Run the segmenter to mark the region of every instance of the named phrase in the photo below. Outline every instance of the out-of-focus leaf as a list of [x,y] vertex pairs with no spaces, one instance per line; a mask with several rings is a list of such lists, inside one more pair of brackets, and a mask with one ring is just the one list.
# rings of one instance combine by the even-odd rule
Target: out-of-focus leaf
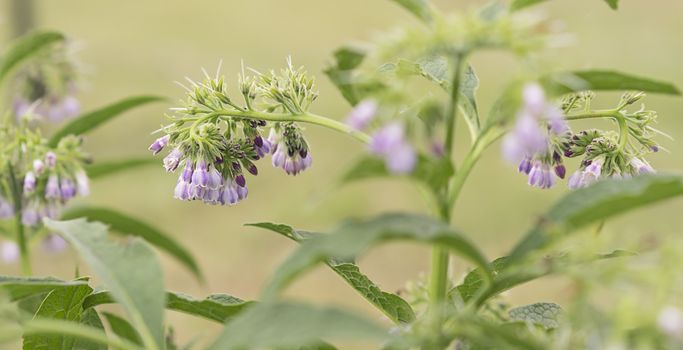
[[11,300],[17,300],[39,294],[47,293],[56,289],[78,286],[87,285],[87,281],[65,281],[50,277],[26,277],[0,276],[0,290],[8,295]]
[[407,10],[421,20],[426,23],[431,23],[433,20],[433,11],[430,3],[426,0],[391,0],[393,1]]
[[513,0],[510,6],[510,11],[513,12],[530,6],[539,4],[548,0]]
[[510,320],[519,321],[540,325],[547,329],[557,328],[559,325],[558,317],[562,314],[562,309],[558,304],[552,303],[544,303],[542,302],[514,308],[509,311]]
[[85,166],[85,169],[90,179],[97,179],[106,177],[117,173],[152,165],[158,165],[159,161],[155,158],[148,157],[144,158],[136,158],[113,161],[99,162]]
[[[197,299],[181,293],[167,292],[166,302],[166,308],[191,315],[198,316],[221,323],[225,322],[244,310],[254,302],[245,301],[229,295],[223,294],[213,294],[204,299]],[[91,294],[84,302],[84,308],[92,308],[100,305],[114,303],[116,302],[106,290]]]
[[114,314],[107,312],[103,312],[102,314],[107,320],[111,329],[114,333],[120,337],[128,340],[135,344],[142,345],[142,342],[139,335],[133,326],[129,322],[122,318]]
[[111,209],[96,207],[78,207],[67,210],[62,216],[63,221],[82,217],[87,218],[91,221],[98,221],[108,225],[111,230],[133,236],[137,236],[142,238],[149,243],[160,249],[165,251],[175,258],[192,272],[200,280],[204,280],[199,268],[193,257],[183,246],[173,239],[170,235],[147,223],[123,213]]
[[127,98],[96,110],[84,114],[73,119],[53,134],[49,141],[49,145],[53,147],[57,145],[62,138],[69,135],[80,135],[89,132],[102,124],[116,117],[129,110],[152,102],[157,102],[165,99],[157,96],[136,96]]
[[44,219],[44,223],[48,229],[60,233],[76,249],[117,301],[122,305],[142,339],[145,347],[151,349],[163,349],[164,344],[163,315],[166,298],[163,285],[163,273],[151,247],[141,239],[132,239],[125,244],[117,243],[107,239],[107,227],[100,223],[90,223],[83,219],[67,221],[56,221]]
[[[39,307],[34,317],[39,318],[48,318],[76,322],[81,322],[83,311],[82,303],[86,296],[92,292],[92,288],[86,284],[57,289],[50,292]],[[47,334],[43,335],[33,335],[25,336],[23,342],[23,350],[49,349],[57,349],[69,350],[73,349],[77,338],[72,336],[56,334]]]
[[382,340],[388,336],[386,330],[372,322],[348,312],[330,308],[317,308],[309,305],[290,303],[262,303],[250,308],[228,323],[213,345],[208,349],[215,350],[277,348],[294,348],[320,344],[320,339]]
[[443,246],[469,260],[482,269],[487,280],[491,280],[492,273],[488,262],[480,251],[457,231],[440,221],[425,216],[399,213],[381,215],[366,221],[354,221],[346,223],[329,235],[321,235],[303,242],[299,248],[277,269],[272,279],[263,291],[266,299],[273,297],[299,275],[318,263],[327,261],[332,258],[344,261],[349,261],[371,248],[388,241],[403,240],[408,240]]
[[142,348],[130,342],[115,335],[107,336],[103,329],[85,324],[55,319],[41,319],[28,320],[21,323],[22,330],[25,336],[38,335],[56,335],[71,336],[83,340],[87,343],[96,343],[106,345],[111,349],[130,350],[142,350]]
[[360,80],[355,74],[355,69],[358,68],[365,58],[365,50],[354,47],[341,47],[334,52],[335,62],[324,69],[324,72],[333,84],[338,88],[345,100],[354,106],[369,94],[384,87],[383,83],[378,81],[366,80]]
[[[80,324],[101,330],[103,333],[105,332],[104,327],[96,310],[92,309],[85,309],[82,314]],[[74,350],[107,350],[107,346],[103,344],[89,340],[81,338],[77,338],[74,346]]]
[[558,94],[588,90],[615,90],[619,91],[628,90],[634,90],[652,93],[657,93],[675,95],[680,95],[680,91],[671,83],[650,79],[616,71],[606,70],[587,70],[583,71],[578,71],[557,73],[543,78],[542,82],[547,89],[552,92]]
[[41,31],[37,32],[33,32],[21,37],[14,41],[5,53],[0,60],[0,81],[4,80],[10,72],[22,62],[38,52],[52,44],[64,41],[65,38],[63,34],[51,31]]
[[588,225],[631,210],[678,196],[683,195],[683,176],[675,175],[641,175],[629,179],[611,180],[601,181],[591,186],[573,191],[560,199],[542,218],[539,222],[517,245],[509,256],[513,259],[518,259],[547,246],[557,239]]
[[[361,272],[357,265],[349,262],[339,262],[332,258],[327,261],[328,266],[340,276],[352,287],[362,295],[367,300],[375,306],[394,322],[409,323],[415,319],[415,313],[407,302],[398,296],[394,294],[383,291],[377,285]],[[302,231],[295,230],[291,227],[286,225],[264,222],[246,225],[266,229],[280,234],[297,242],[317,236],[318,234]]]
[[617,10],[618,8],[618,6],[619,0],[604,0],[608,5],[608,6],[614,10]]

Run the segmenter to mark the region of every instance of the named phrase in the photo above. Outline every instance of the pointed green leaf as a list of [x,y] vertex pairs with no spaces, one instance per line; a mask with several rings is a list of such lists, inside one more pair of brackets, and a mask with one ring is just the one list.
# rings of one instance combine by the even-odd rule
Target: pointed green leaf
[[611,9],[616,10],[618,9],[618,4],[619,0],[604,0],[608,5]]
[[[51,291],[44,300],[35,314],[34,318],[48,318],[76,322],[81,322],[83,315],[83,309],[82,304],[84,299],[92,292],[92,288],[86,284],[67,287]],[[24,337],[23,350],[46,349],[58,349],[69,350],[75,347],[76,337],[58,334],[51,334],[47,335],[32,335]]]
[[64,41],[65,37],[61,33],[48,31],[44,32],[33,32],[21,37],[14,41],[5,53],[0,60],[0,82],[4,80],[10,72],[22,62],[50,45],[55,43]]
[[[83,311],[80,324],[98,329],[105,333],[104,327],[102,323],[96,310],[92,309],[87,309]],[[81,338],[77,338],[74,347],[75,350],[107,350],[107,346],[93,341]]]
[[159,161],[154,158],[147,157],[143,158],[136,158],[113,161],[99,162],[85,166],[85,169],[88,176],[91,180],[106,177],[117,173],[152,165],[158,165]]
[[551,91],[558,94],[588,90],[614,90],[618,91],[631,90],[674,95],[680,95],[680,92],[673,84],[652,79],[610,70],[587,70],[580,71],[557,73],[542,79],[543,84]]
[[425,23],[431,23],[433,20],[433,11],[430,4],[427,0],[391,0],[410,12]]
[[[338,262],[333,258],[327,261],[328,266],[340,276],[352,287],[356,290],[367,300],[375,306],[394,322],[411,323],[415,318],[415,314],[411,307],[405,300],[394,294],[383,291],[372,281],[364,274],[360,270],[357,265],[347,262]],[[264,223],[246,224],[249,226],[263,228],[280,234],[295,241],[299,242],[317,236],[318,234],[302,231],[295,230],[291,227],[286,225],[263,222]]]
[[26,321],[21,324],[23,332],[25,336],[38,335],[59,335],[75,337],[86,341],[86,343],[95,343],[107,345],[112,349],[125,350],[142,350],[142,348],[130,342],[115,335],[107,335],[102,329],[84,324],[54,319],[34,319]]
[[96,207],[78,207],[69,209],[62,215],[62,219],[66,220],[84,217],[92,221],[98,221],[108,225],[111,230],[122,233],[143,238],[147,242],[162,250],[170,254],[191,271],[200,280],[204,279],[197,264],[191,254],[168,234],[163,232],[155,227],[140,220],[123,213],[115,211],[111,209]]
[[208,349],[215,350],[281,348],[294,348],[319,344],[321,339],[381,340],[387,336],[386,330],[372,322],[348,312],[330,308],[319,308],[304,304],[286,303],[262,303],[250,308],[228,323],[213,345]]
[[508,311],[511,320],[534,324],[542,326],[547,329],[557,328],[559,325],[559,317],[562,313],[562,309],[558,304],[552,303],[544,303],[543,302],[514,308]]
[[60,233],[77,251],[102,282],[116,300],[122,305],[131,321],[140,334],[146,348],[153,349],[162,349],[164,344],[163,313],[166,300],[163,285],[163,273],[151,247],[142,240],[138,239],[132,239],[125,244],[117,243],[107,239],[107,227],[100,223],[90,223],[83,219],[67,221],[56,221],[45,219],[44,223],[48,229]]
[[114,314],[107,312],[103,312],[102,314],[107,320],[112,331],[115,334],[124,339],[126,339],[135,344],[142,345],[142,341],[139,335],[133,326],[129,322],[122,318]]
[[[225,322],[249,307],[254,302],[245,301],[229,295],[223,294],[213,294],[204,299],[196,299],[192,297],[181,293],[167,292],[166,303],[167,309],[201,317],[221,323]],[[116,302],[106,290],[91,294],[84,302],[84,308],[92,308],[100,305],[114,303]]]
[[548,0],[513,0],[510,6],[510,11],[512,12],[520,10],[527,7],[539,4]]
[[491,280],[491,269],[486,259],[481,252],[457,231],[441,221],[419,215],[395,213],[382,215],[370,220],[350,222],[342,226],[330,234],[317,237],[305,241],[276,271],[274,276],[264,290],[264,295],[267,299],[273,297],[302,273],[318,263],[327,261],[332,258],[346,261],[351,260],[373,247],[388,241],[403,240],[408,240],[443,246],[469,260],[482,269],[487,280]]
[[94,129],[104,123],[116,117],[129,110],[152,102],[157,102],[165,99],[157,96],[136,96],[127,98],[96,110],[86,113],[73,119],[53,134],[49,141],[49,145],[53,147],[57,145],[62,138],[69,135],[79,135],[84,134]]
[[46,293],[57,289],[83,285],[87,285],[87,281],[65,281],[50,277],[39,278],[37,277],[24,277],[0,276],[0,291],[6,292],[11,300],[17,300],[29,297],[34,295]]
[[591,186],[574,191],[563,197],[549,210],[535,227],[523,238],[510,255],[514,259],[519,259],[534,251],[544,248],[563,235],[572,233],[581,228],[591,224],[631,210],[668,199],[683,195],[683,176],[675,175],[642,175],[630,179],[601,181]]

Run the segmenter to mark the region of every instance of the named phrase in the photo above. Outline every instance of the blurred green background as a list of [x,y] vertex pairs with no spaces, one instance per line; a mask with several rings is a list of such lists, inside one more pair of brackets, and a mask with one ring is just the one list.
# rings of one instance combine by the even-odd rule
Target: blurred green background
[[[170,102],[147,106],[127,114],[86,137],[86,148],[98,161],[148,155],[146,148],[154,139],[149,133],[164,122],[163,115],[184,92],[173,82],[186,76],[200,78],[202,66],[211,72],[222,59],[224,74],[235,85],[241,60],[259,70],[281,67],[288,55],[318,78],[320,96],[311,111],[341,120],[349,110],[348,105],[321,72],[335,48],[344,44],[367,41],[394,27],[417,22],[410,15],[387,0],[324,0],[122,1],[35,1],[37,27],[62,31],[84,45],[80,55],[87,68],[86,85],[80,96],[85,111],[133,94],[156,94],[170,97]],[[150,167],[93,183],[93,195],[82,202],[109,206],[148,220],[170,233],[195,255],[209,282],[203,287],[181,266],[162,253],[168,288],[200,297],[210,293],[228,293],[244,299],[255,299],[277,265],[295,248],[293,243],[267,232],[241,226],[245,223],[264,221],[282,222],[313,231],[333,227],[338,219],[351,216],[366,217],[379,212],[402,210],[429,211],[414,184],[398,180],[365,182],[339,187],[338,177],[363,151],[363,147],[348,137],[312,126],[307,131],[314,158],[313,168],[294,178],[262,161],[259,176],[249,178],[249,199],[235,207],[216,207],[173,200],[172,193],[177,176],[165,173],[162,167]],[[683,13],[683,1],[623,1],[618,12],[611,11],[602,0],[556,0],[537,8],[574,35],[574,45],[547,52],[544,56],[555,61],[558,68],[610,68],[665,80],[683,88],[683,26],[679,15]],[[566,191],[564,184],[547,192],[529,188],[514,167],[502,162],[497,145],[491,148],[473,173],[457,205],[454,222],[492,258],[503,255],[543,210]],[[430,248],[423,246],[392,244],[372,251],[359,262],[366,273],[388,291],[396,291],[428,270]],[[320,267],[287,290],[287,296],[359,310],[378,320],[382,317],[332,272]],[[658,236],[675,232],[683,222],[679,217],[683,204],[680,200],[642,210],[630,216],[608,222],[605,230],[623,238],[643,234]],[[486,111],[507,81],[521,70],[512,57],[497,52],[474,55],[473,62],[482,82],[478,97],[481,108]],[[573,286],[569,280],[553,278],[508,293],[509,301],[514,304],[540,300],[561,302],[572,296]],[[661,129],[683,140],[683,99],[650,95],[645,101],[648,107],[659,111]],[[217,332],[219,325],[171,312],[167,315],[181,343]],[[71,278],[78,260],[72,254],[36,257],[35,274]],[[679,171],[683,166],[683,149],[679,142],[661,139],[662,145],[672,152],[655,154],[651,163],[661,171]],[[447,11],[472,8],[483,1],[434,1],[438,7]],[[5,0],[0,15],[2,37],[10,39],[12,16]],[[457,279],[469,268],[456,259],[452,266]],[[1,274],[19,274],[17,266],[0,265]],[[619,94],[607,94],[599,102],[611,107]],[[460,138],[460,151],[468,143],[465,133]]]

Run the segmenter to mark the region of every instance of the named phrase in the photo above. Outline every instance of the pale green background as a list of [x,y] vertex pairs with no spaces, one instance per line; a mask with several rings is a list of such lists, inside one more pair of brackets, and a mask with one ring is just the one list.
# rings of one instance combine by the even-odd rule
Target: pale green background
[[[282,66],[288,54],[318,77],[320,97],[311,110],[341,120],[349,108],[321,72],[333,49],[343,44],[370,40],[383,30],[417,21],[390,2],[381,0],[123,1],[60,1],[38,1],[37,18],[40,27],[63,31],[83,44],[82,61],[87,64],[89,84],[80,96],[87,110],[132,94],[159,94],[177,101],[183,91],[172,82],[187,76],[199,78],[201,66],[213,71],[221,58],[226,76],[233,86],[241,60],[258,69]],[[264,231],[240,226],[244,223],[263,221],[281,222],[312,230],[325,230],[341,218],[397,210],[426,211],[421,195],[412,184],[398,181],[374,181],[338,188],[336,178],[364,149],[351,138],[315,127],[307,129],[314,159],[313,168],[296,177],[289,177],[262,161],[258,178],[248,178],[250,193],[247,201],[235,207],[215,207],[172,200],[172,192],[177,176],[164,173],[161,165],[95,182],[92,197],[79,202],[110,206],[148,220],[170,233],[192,251],[209,280],[203,288],[177,263],[162,253],[168,288],[198,296],[218,291],[253,300],[275,267],[295,248],[293,243]],[[549,57],[556,59],[557,68],[611,68],[667,80],[683,88],[683,25],[679,16],[683,13],[683,2],[674,0],[641,1],[624,0],[620,12],[613,12],[600,0],[556,0],[538,9],[561,21],[568,32],[575,33],[575,45],[550,52]],[[544,209],[567,190],[562,185],[550,191],[531,190],[514,168],[502,162],[497,145],[490,149],[464,189],[454,222],[492,258],[503,254]],[[163,115],[173,103],[159,103],[131,112],[89,135],[85,147],[99,160],[148,155],[146,148],[153,138],[149,133],[163,122]],[[374,250],[360,261],[365,272],[387,290],[396,290],[428,269],[428,247],[393,244]],[[374,319],[382,317],[331,272],[321,267],[290,287],[287,295],[365,312]],[[605,229],[626,236],[643,233],[655,235],[674,232],[683,224],[681,200],[640,211],[626,218],[610,221]],[[520,71],[511,56],[487,53],[475,55],[473,62],[482,81],[479,104],[485,112],[508,78]],[[541,300],[562,302],[572,295],[573,286],[568,280],[556,278],[508,293],[513,304]],[[682,99],[650,95],[645,102],[660,113],[660,127],[678,139],[683,138]],[[210,336],[219,328],[213,323],[170,312],[168,316],[182,343],[196,336]],[[35,274],[72,277],[76,259],[68,254],[37,258]],[[661,140],[671,154],[660,152],[651,161],[660,170],[680,170],[683,166],[683,149],[678,141]],[[437,1],[443,9],[470,8],[479,1]],[[0,12],[3,38],[9,37],[6,3]],[[18,273],[17,266],[0,266],[0,273]],[[458,275],[466,269],[456,260]]]

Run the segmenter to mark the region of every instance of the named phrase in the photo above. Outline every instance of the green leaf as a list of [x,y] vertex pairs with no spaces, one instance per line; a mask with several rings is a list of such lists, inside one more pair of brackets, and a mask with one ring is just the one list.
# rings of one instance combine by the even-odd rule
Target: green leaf
[[53,134],[49,141],[50,147],[55,147],[63,137],[70,135],[79,135],[84,134],[94,129],[100,125],[112,119],[129,110],[152,102],[157,102],[165,99],[157,96],[136,96],[127,98],[96,110],[86,113],[72,120]]
[[604,0],[608,5],[611,9],[616,10],[618,9],[618,4],[619,0]]
[[371,93],[384,88],[384,84],[379,81],[373,80],[362,80],[357,77],[354,70],[359,67],[363,61],[366,55],[365,50],[354,47],[341,47],[334,52],[335,62],[324,69],[325,74],[341,93],[344,99],[352,105],[355,105]]
[[64,41],[65,37],[61,33],[48,31],[44,32],[38,31],[40,32],[33,32],[19,38],[11,44],[11,45],[0,60],[0,81],[3,81],[11,71],[23,61],[29,58],[33,55],[52,44]]
[[[92,292],[92,288],[87,285],[77,285],[51,291],[43,301],[36,313],[34,318],[48,318],[76,322],[81,322],[83,310],[82,303],[85,298]],[[45,349],[73,349],[76,341],[76,337],[57,334],[51,334],[49,335],[32,335],[24,337],[23,350]]]
[[[432,190],[437,190],[446,183],[454,172],[452,163],[446,158],[437,158],[419,155],[415,170],[408,176],[422,183]],[[367,156],[362,158],[345,173],[341,180],[344,183],[373,178],[394,176],[386,170],[385,161],[377,157]]]
[[107,345],[112,349],[127,350],[137,350],[142,348],[130,342],[115,335],[108,336],[103,330],[95,327],[68,321],[53,319],[35,319],[22,322],[21,326],[25,336],[36,335],[49,335],[47,334],[70,336],[85,340],[88,343],[95,343]]
[[587,70],[583,71],[579,71],[559,73],[543,78],[542,82],[549,90],[558,94],[588,90],[633,90],[656,93],[675,95],[680,95],[680,91],[672,84],[651,79],[632,75],[615,71],[605,70]]
[[[105,331],[102,323],[96,310],[92,309],[87,309],[83,311],[80,324],[101,330],[104,334]],[[73,349],[80,350],[107,350],[107,346],[93,341],[81,338],[77,338]]]
[[107,320],[112,331],[121,338],[126,339],[130,341],[135,344],[142,345],[142,341],[139,335],[133,326],[129,322],[122,318],[114,314],[107,312],[103,312],[102,314]]
[[67,210],[62,216],[62,220],[66,220],[84,217],[92,221],[98,221],[108,225],[111,230],[122,233],[143,238],[144,240],[160,249],[165,251],[175,258],[192,272],[201,281],[203,281],[203,277],[197,263],[188,251],[168,234],[149,224],[123,213],[115,211],[111,209],[96,207],[79,207]]
[[481,252],[457,231],[444,223],[425,216],[410,214],[393,213],[381,215],[375,218],[365,221],[349,222],[328,235],[321,235],[306,241],[277,269],[273,278],[265,288],[264,293],[266,299],[274,296],[303,272],[318,263],[327,261],[332,258],[345,261],[353,260],[356,256],[375,246],[388,241],[403,240],[409,240],[443,246],[462,256],[481,268],[488,281],[491,279],[491,269],[487,261]]
[[163,285],[163,274],[159,263],[150,246],[140,239],[133,239],[124,244],[114,242],[107,239],[107,227],[100,223],[89,223],[83,219],[67,221],[56,221],[45,219],[44,223],[48,229],[59,233],[66,238],[88,264],[116,300],[122,305],[131,321],[140,334],[146,348],[153,349],[163,349],[164,340],[163,321],[163,313],[166,300]]
[[39,278],[37,277],[24,277],[0,276],[0,291],[6,292],[10,299],[11,300],[17,300],[29,297],[34,295],[46,293],[57,289],[83,285],[87,285],[87,282],[83,281],[65,281],[50,277]]
[[[415,313],[407,302],[398,296],[394,294],[383,291],[377,285],[361,272],[357,265],[352,263],[344,262],[339,263],[333,258],[327,261],[328,266],[340,276],[352,287],[362,295],[367,300],[375,306],[394,322],[411,323],[415,318]],[[317,236],[317,234],[304,231],[295,230],[291,227],[286,225],[264,222],[262,223],[246,224],[249,226],[263,228],[280,234],[288,238],[298,242]]]
[[[201,317],[221,323],[225,322],[249,307],[253,302],[244,301],[238,298],[224,294],[213,294],[204,299],[196,299],[192,297],[181,293],[167,292],[166,305],[167,309]],[[100,305],[114,303],[115,301],[108,292],[103,291],[91,294],[84,302],[84,308],[92,308]]]
[[540,325],[547,329],[557,328],[559,325],[558,317],[563,313],[562,309],[558,304],[552,303],[545,303],[541,302],[519,307],[509,310],[509,315],[511,320]]
[[122,160],[102,162],[98,162],[86,166],[85,169],[90,179],[98,179],[129,170],[151,165],[158,165],[159,161],[154,158],[147,157],[143,158],[135,158]]
[[426,0],[391,0],[410,12],[425,23],[431,23],[433,20],[433,12],[430,3]]
[[209,349],[216,350],[278,348],[294,348],[320,344],[320,339],[383,340],[387,335],[386,330],[370,321],[345,311],[329,308],[319,308],[304,304],[288,303],[262,303],[250,308],[228,323],[213,345]]
[[527,7],[539,4],[548,0],[513,0],[510,6],[510,11],[512,12],[520,10]]
[[630,179],[601,181],[591,186],[574,191],[560,199],[543,217],[539,222],[521,241],[510,254],[511,258],[518,259],[549,245],[555,240],[588,225],[631,210],[678,196],[683,195],[683,177],[678,175],[642,175]]

